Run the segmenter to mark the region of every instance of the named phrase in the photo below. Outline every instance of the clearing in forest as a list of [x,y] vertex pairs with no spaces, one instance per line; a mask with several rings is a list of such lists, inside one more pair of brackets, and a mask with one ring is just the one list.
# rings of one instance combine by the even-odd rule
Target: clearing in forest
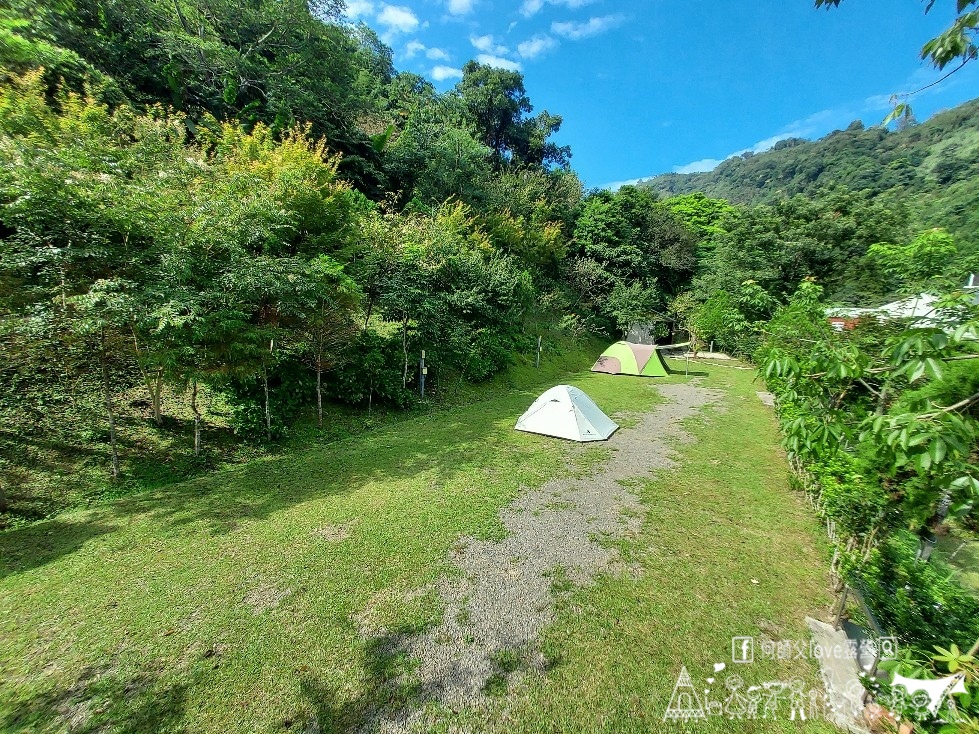
[[[751,372],[706,366],[703,375],[652,380],[585,373],[564,378],[584,390],[623,427],[608,442],[584,446],[515,431],[513,424],[542,386],[412,420],[369,435],[268,460],[0,535],[0,730],[9,731],[419,731],[654,731],[671,728],[663,720],[683,666],[705,705],[728,702],[767,681],[801,679],[807,691],[817,686],[814,660],[765,658],[760,644],[808,640],[804,615],[824,616],[829,605],[824,544],[805,505],[791,493],[773,415],[757,398]],[[786,696],[777,717],[764,720],[710,718],[677,728],[693,731],[796,731]],[[732,662],[734,637],[750,637],[759,643],[753,664]],[[810,718],[803,731],[832,731],[825,723]]]

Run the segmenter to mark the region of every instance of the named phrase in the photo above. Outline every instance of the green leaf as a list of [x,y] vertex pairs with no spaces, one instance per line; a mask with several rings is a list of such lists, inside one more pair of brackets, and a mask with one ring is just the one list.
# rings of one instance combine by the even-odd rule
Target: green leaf
[[925,374],[926,364],[922,361],[918,361],[914,363],[914,368],[909,378],[909,382],[914,383]]
[[932,459],[933,463],[937,464],[942,462],[946,456],[947,448],[945,441],[941,437],[936,437],[931,446]]
[[906,447],[912,447],[919,446],[929,441],[931,437],[928,433],[917,433],[911,437],[907,443]]
[[[898,103],[894,108],[884,119],[881,124],[885,126],[902,117],[909,117],[911,113],[909,105],[905,103]],[[922,53],[925,53],[923,49]]]

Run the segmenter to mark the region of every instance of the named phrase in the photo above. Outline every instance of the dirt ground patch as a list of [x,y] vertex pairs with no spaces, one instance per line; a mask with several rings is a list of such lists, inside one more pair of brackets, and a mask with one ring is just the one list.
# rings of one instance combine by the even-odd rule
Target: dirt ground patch
[[250,590],[241,601],[249,607],[255,615],[259,615],[277,607],[286,598],[292,595],[293,591],[291,588],[284,588],[271,583],[262,582]]

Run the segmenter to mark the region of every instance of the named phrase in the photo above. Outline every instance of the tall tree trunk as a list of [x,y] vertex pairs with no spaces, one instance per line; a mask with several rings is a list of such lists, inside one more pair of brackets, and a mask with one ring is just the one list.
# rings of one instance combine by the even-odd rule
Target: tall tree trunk
[[162,425],[162,418],[161,403],[164,371],[162,367],[159,367],[156,372],[154,389],[152,393],[152,403],[154,418],[157,425]]
[[162,424],[161,401],[163,374],[163,367],[158,367],[154,376],[146,371],[143,366],[143,357],[135,327],[130,324],[137,364],[138,365],[145,385],[148,391],[152,407],[154,421],[158,426]]
[[100,331],[100,358],[104,392],[104,402],[108,420],[110,439],[112,466],[112,473],[113,479],[117,479],[119,475],[119,463],[114,416],[108,373],[106,350],[106,340],[104,326]]
[[7,511],[8,507],[6,495],[2,481],[0,481],[0,513]]
[[196,457],[200,454],[201,446],[201,434],[200,430],[201,424],[201,415],[197,404],[198,386],[197,378],[192,379],[191,406],[194,416],[194,453]]
[[374,301],[373,297],[368,296],[368,305],[363,329],[365,330],[368,328],[370,317],[371,319],[372,310],[374,305]]
[[403,382],[403,386],[406,390],[407,382],[407,377],[409,364],[408,362],[407,339],[408,318],[406,317],[403,323],[403,349],[404,359]]
[[263,370],[264,406],[265,419],[267,438],[270,442],[272,440],[271,417],[269,395],[269,384],[267,370]]
[[317,396],[318,422],[318,426],[321,430],[323,426],[322,384],[322,362],[318,360],[317,363],[317,384],[316,388]]
[[880,390],[878,396],[878,401],[875,412],[875,416],[882,416],[887,406],[887,394],[889,383],[885,380]]
[[[66,280],[66,276],[64,262],[63,258],[59,267],[60,283],[61,292],[60,290],[61,309],[63,316],[67,310],[66,291],[67,293]],[[72,248],[72,242],[69,238],[68,243],[68,249]]]

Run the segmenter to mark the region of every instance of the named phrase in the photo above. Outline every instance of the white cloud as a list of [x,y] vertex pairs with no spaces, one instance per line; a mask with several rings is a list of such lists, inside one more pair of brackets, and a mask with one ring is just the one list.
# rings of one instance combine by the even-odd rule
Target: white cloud
[[[834,125],[843,126],[859,116],[860,110],[848,105],[833,109],[825,109],[784,126],[781,132],[763,139],[748,147],[734,151],[723,158],[706,158],[673,168],[672,172],[682,174],[712,171],[724,161],[747,153],[758,154],[768,151],[781,141],[793,138],[812,138],[825,134],[831,130]],[[873,108],[880,103],[880,97],[868,97],[862,105],[866,108]]]
[[530,59],[534,58],[558,46],[558,41],[549,36],[534,36],[534,37],[518,44],[517,49],[518,54],[523,58]]
[[579,22],[573,21],[552,23],[551,30],[557,35],[573,40],[578,40],[603,33],[609,30],[622,22],[624,18],[620,15],[608,15],[610,16],[593,17],[585,22]]
[[520,9],[521,14],[525,17],[530,17],[536,14],[542,9],[545,4],[549,4],[557,6],[562,6],[571,9],[576,9],[593,3],[596,0],[524,0]]
[[710,158],[706,158],[683,165],[674,167],[672,172],[680,174],[686,174],[713,171],[723,160]]
[[384,5],[377,16],[377,21],[385,27],[389,33],[399,32],[404,33],[412,32],[418,28],[419,24],[418,18],[410,8],[403,6]]
[[475,4],[475,0],[447,0],[447,9],[450,14],[455,15],[464,15],[469,13],[472,11]]
[[471,35],[469,39],[474,48],[487,54],[498,55],[508,54],[510,51],[508,47],[497,43],[493,35],[488,34],[481,36]]
[[598,186],[599,189],[607,189],[614,192],[624,186],[633,186],[646,179],[640,178],[612,182]]
[[374,11],[374,4],[369,0],[347,0],[346,5],[346,16],[351,19],[355,19],[372,15]]
[[495,67],[511,71],[520,71],[522,67],[519,63],[505,58],[489,54],[478,54],[477,61],[481,64]]
[[431,48],[427,47],[422,43],[416,39],[407,42],[403,54],[405,59],[411,59],[423,52],[427,59],[435,61],[446,61],[450,59],[450,55],[442,49],[435,47]]
[[541,10],[544,4],[544,0],[525,0],[520,10],[521,14],[527,17],[531,17]]
[[[731,153],[723,159],[707,158],[672,168],[673,172],[682,174],[713,171],[719,165],[726,160],[748,153],[758,154],[769,150],[780,141],[795,137],[802,137],[801,126],[805,125],[807,121],[797,121],[788,127],[797,129],[796,130],[784,132],[764,139],[747,148],[741,149]],[[812,116],[809,120],[817,116]]]
[[448,79],[455,78],[461,79],[463,77],[463,73],[461,69],[451,67],[442,65],[437,65],[432,69],[430,73],[433,79],[437,81],[444,81]]

